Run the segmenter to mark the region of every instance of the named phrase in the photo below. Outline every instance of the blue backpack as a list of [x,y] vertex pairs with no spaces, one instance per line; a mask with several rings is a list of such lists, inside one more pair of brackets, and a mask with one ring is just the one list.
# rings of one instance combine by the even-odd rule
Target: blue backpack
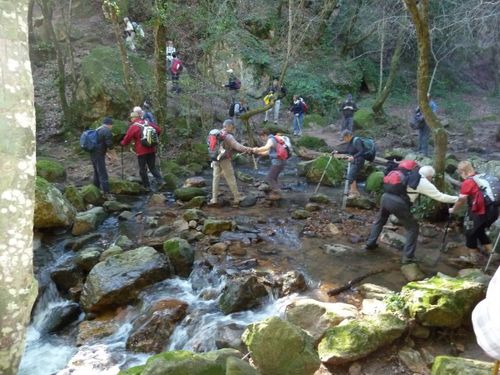
[[82,134],[80,138],[80,146],[84,151],[91,152],[97,150],[99,142],[98,141],[98,130],[99,128],[95,129],[91,129],[85,130]]

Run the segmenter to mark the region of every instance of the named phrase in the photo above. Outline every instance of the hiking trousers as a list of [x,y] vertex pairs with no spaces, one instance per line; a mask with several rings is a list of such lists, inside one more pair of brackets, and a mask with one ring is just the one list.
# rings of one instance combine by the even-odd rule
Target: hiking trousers
[[152,152],[154,153],[150,153],[138,156],[138,160],[139,170],[140,175],[143,185],[146,189],[150,188],[150,184],[147,171],[149,168],[149,170],[155,178],[159,184],[163,184],[163,179],[156,165],[156,153]]
[[105,162],[105,153],[97,152],[91,154],[91,159],[93,167],[93,184],[100,189],[105,193],[109,193],[109,182],[107,170]]
[[418,152],[422,153],[424,156],[428,156],[428,149],[430,134],[430,130],[429,126],[426,124],[418,131],[419,133],[419,137],[418,141],[419,145],[418,148]]
[[353,116],[344,116],[343,123],[341,129],[341,131],[348,130],[352,132],[354,127]]
[[281,104],[281,100],[279,99],[277,99],[274,104],[274,107],[271,108],[265,112],[265,117],[264,121],[268,121],[268,118],[271,113],[272,111],[273,113],[273,119],[275,123],[277,123],[279,118],[279,113]]
[[272,161],[272,164],[269,170],[265,180],[269,183],[272,190],[280,190],[280,186],[278,180],[278,178],[281,173],[284,169],[288,161],[284,160],[276,159]]
[[417,220],[415,219],[410,211],[410,205],[408,201],[398,195],[383,193],[381,200],[381,207],[376,219],[372,226],[370,234],[367,241],[367,246],[375,245],[384,225],[387,223],[388,219],[391,214],[395,215],[400,221],[406,231],[406,238],[403,250],[403,254],[406,259],[413,259],[415,254],[417,241],[419,230],[419,226]]
[[220,179],[221,175],[223,175],[230,190],[232,192],[234,201],[238,203],[241,198],[241,196],[238,190],[234,171],[231,159],[224,159],[219,161],[213,161],[212,164],[213,171],[212,194],[212,203],[217,203],[218,196],[219,190]]

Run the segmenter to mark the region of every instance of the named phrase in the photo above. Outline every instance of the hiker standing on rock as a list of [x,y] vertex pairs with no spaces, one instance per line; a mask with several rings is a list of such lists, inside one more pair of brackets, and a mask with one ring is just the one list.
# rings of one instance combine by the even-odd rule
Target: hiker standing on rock
[[293,103],[290,109],[290,110],[293,114],[293,125],[292,123],[293,131],[293,135],[295,136],[299,136],[299,138],[302,134],[302,129],[304,114],[304,107],[303,102],[299,96],[294,94],[293,99]]
[[358,109],[356,104],[353,99],[352,94],[348,94],[346,100],[341,104],[340,109],[342,113],[343,117],[343,121],[341,131],[348,130],[352,132],[354,131],[353,128],[354,124],[353,119],[354,114]]
[[105,160],[107,156],[110,161],[116,161],[117,157],[115,151],[109,152],[109,151],[113,150],[113,138],[111,130],[113,125],[112,117],[105,117],[101,126],[97,130],[97,145],[96,149],[90,152],[93,169],[93,184],[102,190],[106,197],[110,193],[108,174]]
[[485,197],[478,184],[475,180],[476,173],[470,161],[462,161],[458,164],[457,171],[463,180],[460,191],[459,199],[452,208],[448,209],[450,214],[454,213],[460,207],[467,202],[468,206],[468,210],[464,219],[465,239],[466,237],[465,246],[473,252],[470,255],[472,263],[477,263],[480,257],[479,244],[483,246],[485,252],[491,253],[492,249],[491,241],[485,231],[497,220],[499,213],[499,208],[494,204],[487,204]]
[[381,199],[380,210],[375,221],[372,226],[371,231],[366,244],[365,249],[372,250],[378,247],[377,240],[383,228],[391,214],[395,215],[403,225],[406,231],[406,239],[403,251],[401,262],[403,264],[415,263],[415,254],[419,230],[419,226],[418,222],[410,211],[412,204],[417,198],[419,194],[423,194],[437,201],[445,203],[457,203],[458,197],[445,194],[440,192],[431,181],[435,173],[433,166],[424,166],[419,169],[416,162],[412,160],[402,160],[397,168],[384,177],[384,192]]
[[221,148],[216,160],[212,161],[213,174],[212,191],[212,197],[208,205],[217,205],[218,201],[220,178],[223,175],[233,196],[233,206],[237,207],[245,197],[238,191],[235,174],[232,163],[232,158],[233,152],[246,153],[251,153],[252,149],[237,142],[233,135],[236,129],[236,128],[232,119],[226,119],[223,123],[223,128],[221,132]]
[[360,195],[357,185],[357,178],[364,165],[365,161],[364,155],[365,149],[360,138],[355,139],[352,132],[348,130],[344,130],[341,134],[342,141],[347,144],[346,152],[342,154],[335,153],[334,157],[341,159],[342,158],[347,159],[350,164],[346,178],[349,187],[348,198],[353,198]]

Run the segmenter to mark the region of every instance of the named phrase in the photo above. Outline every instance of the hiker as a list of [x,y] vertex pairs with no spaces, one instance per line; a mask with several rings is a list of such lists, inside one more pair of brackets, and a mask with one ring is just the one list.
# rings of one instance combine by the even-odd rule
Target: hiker
[[110,192],[108,174],[105,161],[106,157],[113,162],[117,160],[117,156],[113,149],[113,138],[111,130],[113,125],[113,121],[111,117],[105,117],[101,126],[97,130],[97,145],[96,149],[90,152],[90,155],[93,168],[93,184],[102,190],[106,198],[108,197]]
[[233,120],[236,127],[236,131],[235,134],[237,139],[241,139],[243,132],[243,128],[242,130],[243,125],[241,120],[239,119],[242,114],[248,111],[248,106],[244,105],[247,103],[244,99],[238,100],[239,99],[233,100],[231,104],[229,111],[229,115]]
[[148,176],[148,169],[155,178],[157,183],[160,187],[165,183],[156,165],[156,146],[145,146],[141,140],[143,136],[143,130],[145,125],[153,127],[156,132],[157,136],[160,136],[161,130],[159,126],[152,122],[147,122],[141,118],[140,114],[136,112],[132,112],[130,115],[130,124],[124,138],[121,142],[121,146],[125,146],[132,142],[134,142],[135,153],[137,156],[139,168],[139,173],[144,187],[147,191],[151,191],[151,187]]
[[172,63],[170,68],[172,83],[172,92],[177,92],[175,93],[179,94],[181,90],[179,84],[179,76],[183,69],[183,64],[179,57],[177,53],[176,52],[172,54],[173,60],[172,58]]
[[[265,179],[269,184],[272,190],[272,193],[279,194],[280,188],[278,178],[280,174],[286,166],[288,157],[290,157],[289,150],[286,151],[288,155],[281,156],[277,149],[281,145],[285,148],[285,139],[282,139],[282,135],[272,135],[268,129],[261,129],[257,132],[261,141],[265,143],[262,147],[257,147],[252,149],[252,153],[259,155],[269,155],[271,162],[271,166]],[[277,142],[282,141],[280,144]]]
[[126,44],[132,51],[135,51],[136,49],[134,41],[135,39],[135,34],[136,34],[132,23],[127,16],[123,20],[125,27],[124,31]]
[[348,94],[346,100],[341,104],[340,109],[342,113],[343,117],[343,122],[341,127],[341,131],[345,130],[354,131],[353,127],[354,125],[353,118],[354,114],[358,109],[356,104],[353,99],[352,94]]
[[245,197],[239,193],[232,163],[232,156],[233,152],[246,153],[251,153],[252,149],[248,147],[244,146],[237,142],[233,135],[236,128],[232,119],[226,119],[223,123],[223,128],[221,133],[222,141],[222,145],[221,150],[216,160],[212,161],[211,165],[213,170],[212,197],[208,205],[218,205],[218,197],[220,178],[223,175],[233,196],[233,206],[237,207]]
[[334,150],[334,157],[347,159],[350,164],[349,172],[346,178],[349,187],[348,198],[353,198],[360,195],[357,185],[357,177],[364,165],[365,161],[364,154],[365,150],[361,138],[357,137],[354,137],[352,132],[348,130],[344,130],[341,134],[341,139],[346,145],[346,149],[345,153],[338,153]]
[[174,57],[174,56],[172,55],[176,53],[176,49],[174,46],[172,41],[170,40],[168,40],[166,46],[166,52],[167,68],[170,68],[172,64],[172,61]]
[[[268,122],[268,118],[272,110],[273,112],[273,116],[274,124],[278,123],[280,107],[281,105],[281,99],[286,96],[287,92],[286,88],[284,86],[280,85],[278,79],[275,78],[272,83],[272,84],[263,94],[263,98],[267,98],[271,99],[270,94],[275,98],[274,106],[265,112],[265,116],[264,123]],[[267,105],[271,102],[269,100],[266,104],[266,100],[264,100],[265,105]]]
[[[148,100],[145,100],[143,103],[143,107],[138,107],[142,113],[141,118],[149,122],[150,123],[157,123],[153,114],[150,109],[151,109],[151,107]],[[133,111],[135,112],[135,107]]]
[[228,83],[223,85],[223,87],[227,87],[230,90],[234,91],[238,91],[241,87],[241,82],[236,76],[234,73],[233,69],[228,69],[227,72],[229,74],[228,79]]
[[[412,204],[417,198],[419,193],[427,196],[434,200],[445,203],[454,203],[458,200],[457,196],[448,195],[440,192],[431,181],[436,172],[432,166],[424,166],[419,168],[417,163],[412,160],[402,160],[396,169],[384,177],[384,192],[381,198],[380,209],[376,219],[371,228],[371,231],[366,244],[365,249],[372,250],[378,247],[377,240],[391,213],[396,216],[404,227],[406,231],[406,239],[401,260],[401,264],[415,263],[415,254],[419,230],[419,226],[418,222],[410,211]],[[391,176],[396,176],[399,180],[396,182]]]
[[430,135],[430,128],[427,124],[421,111],[420,107],[416,107],[415,113],[413,122],[415,123],[418,130],[418,148],[417,152],[421,153],[425,156],[428,156],[428,147]]
[[449,209],[449,213],[452,214],[467,201],[468,208],[466,216],[464,217],[465,241],[465,246],[472,251],[469,256],[472,263],[477,263],[480,259],[479,244],[483,246],[484,251],[491,254],[492,248],[491,241],[485,231],[495,222],[498,217],[499,213],[498,207],[494,204],[487,204],[484,195],[479,186],[474,179],[476,173],[470,161],[462,161],[458,164],[457,171],[463,181],[460,190],[459,198],[453,207]]
[[304,111],[303,102],[299,96],[294,94],[293,99],[293,103],[290,109],[294,116],[293,119],[293,135],[296,136],[301,136],[302,134],[302,127],[304,115]]

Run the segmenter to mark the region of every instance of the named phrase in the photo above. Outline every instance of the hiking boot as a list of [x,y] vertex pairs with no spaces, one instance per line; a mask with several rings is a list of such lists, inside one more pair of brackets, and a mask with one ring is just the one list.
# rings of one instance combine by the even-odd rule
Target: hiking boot
[[378,244],[375,243],[371,244],[367,244],[369,243],[365,244],[364,249],[367,250],[374,250],[378,248],[379,247]]

